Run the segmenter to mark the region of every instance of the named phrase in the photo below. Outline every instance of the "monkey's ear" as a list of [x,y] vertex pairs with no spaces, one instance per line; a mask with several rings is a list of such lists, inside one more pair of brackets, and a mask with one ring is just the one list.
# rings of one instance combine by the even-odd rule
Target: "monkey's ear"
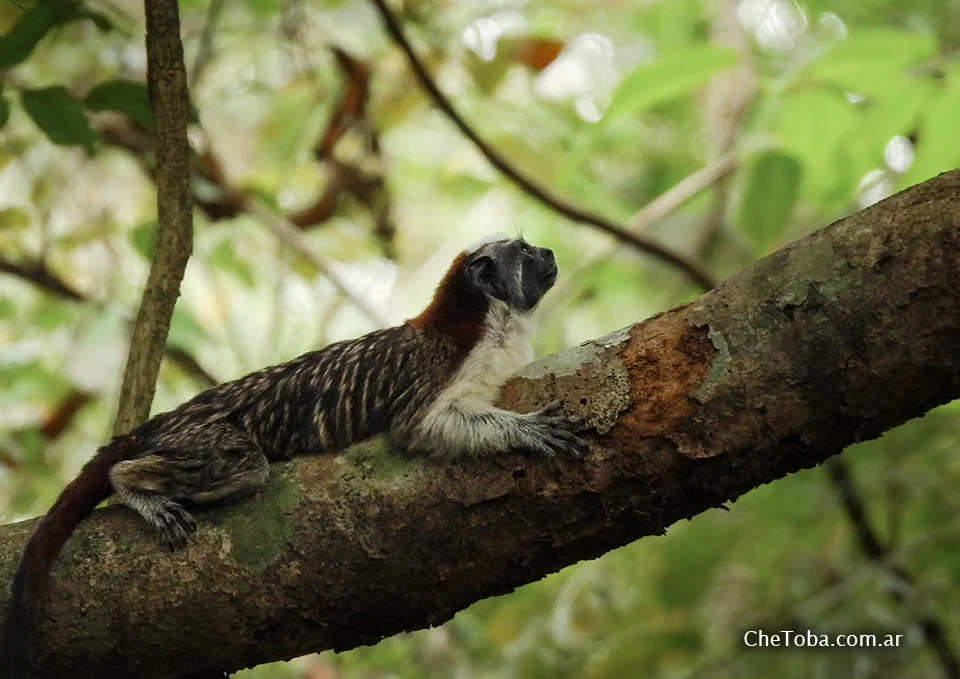
[[487,256],[481,256],[470,261],[467,267],[467,274],[474,283],[489,282],[493,276],[494,270],[494,263],[491,257]]
[[467,266],[466,273],[468,278],[478,289],[491,296],[498,297],[495,278],[495,265],[493,259],[488,256],[481,256],[471,260]]

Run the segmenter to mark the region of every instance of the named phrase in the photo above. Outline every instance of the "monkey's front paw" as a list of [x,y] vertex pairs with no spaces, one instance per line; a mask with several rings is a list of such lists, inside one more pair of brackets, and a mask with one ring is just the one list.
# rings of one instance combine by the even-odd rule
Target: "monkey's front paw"
[[564,414],[561,402],[554,402],[536,413],[536,418],[543,428],[543,452],[549,456],[569,456],[581,460],[588,452],[588,444],[575,433],[585,428],[584,419],[578,416],[572,416]]
[[197,525],[192,515],[176,502],[171,501],[164,503],[163,507],[158,513],[158,522],[157,527],[162,539],[170,549],[175,550],[186,546],[188,539],[188,534],[193,532],[197,529]]

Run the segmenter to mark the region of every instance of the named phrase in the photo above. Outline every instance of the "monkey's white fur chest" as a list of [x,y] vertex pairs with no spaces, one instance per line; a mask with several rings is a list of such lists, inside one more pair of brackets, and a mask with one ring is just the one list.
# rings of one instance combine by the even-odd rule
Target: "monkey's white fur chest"
[[501,302],[495,302],[486,316],[486,333],[467,356],[456,375],[438,399],[450,401],[465,398],[475,398],[490,404],[495,399],[505,381],[533,359],[529,340],[534,325],[529,314],[520,315],[512,312]]
[[417,443],[438,451],[478,453],[487,450],[502,450],[518,440],[518,420],[524,416],[498,409],[491,405],[505,381],[533,359],[529,339],[533,325],[529,314],[518,315],[501,302],[494,302],[486,318],[486,330],[484,336],[470,352],[454,377],[428,409],[418,428]]

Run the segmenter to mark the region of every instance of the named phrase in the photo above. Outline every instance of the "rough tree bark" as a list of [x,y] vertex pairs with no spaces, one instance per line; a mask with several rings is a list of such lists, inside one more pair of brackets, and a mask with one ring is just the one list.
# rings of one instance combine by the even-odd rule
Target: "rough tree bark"
[[126,433],[148,418],[171,319],[187,264],[192,252],[193,226],[189,167],[190,151],[187,130],[189,115],[189,98],[183,56],[177,0],[145,0],[147,69],[147,84],[156,127],[156,183],[158,222],[156,250],[134,324],[126,366],[123,377],[114,434]]
[[[59,563],[41,643],[39,677],[165,677],[212,668],[229,670],[330,647],[344,649],[441,622],[477,599],[505,592],[584,558],[591,558],[738,497],[750,489],[821,461],[960,394],[960,170],[910,189],[774,253],[691,303],[532,365],[506,388],[502,403],[524,411],[560,397],[595,426],[588,460],[559,466],[511,455],[453,465],[406,459],[373,441],[337,455],[279,465],[268,488],[249,502],[200,514],[202,526],[187,550],[170,555],[126,509],[110,506],[80,527]],[[9,577],[34,521],[0,528],[0,577]]]

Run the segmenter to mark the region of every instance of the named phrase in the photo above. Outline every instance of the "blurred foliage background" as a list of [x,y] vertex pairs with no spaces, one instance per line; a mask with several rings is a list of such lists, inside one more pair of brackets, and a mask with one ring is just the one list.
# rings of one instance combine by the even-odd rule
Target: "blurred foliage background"
[[[480,134],[514,165],[565,200],[625,224],[645,205],[664,195],[683,198],[654,219],[629,222],[720,278],[816,228],[960,163],[960,5],[954,0],[407,0],[392,7],[436,81]],[[556,250],[563,278],[541,309],[536,351],[541,355],[611,331],[696,296],[698,289],[672,267],[546,209],[501,177],[431,104],[367,0],[181,0],[182,25],[195,114],[196,245],[172,328],[154,410],[170,409],[206,386],[323,345],[416,314],[455,252],[492,230],[517,233]],[[502,597],[480,602],[441,627],[340,654],[327,653],[242,672],[243,679],[551,677],[943,677],[960,644],[960,463],[957,407],[950,404],[842,456],[870,525],[853,526],[825,469],[808,470],[752,492],[724,511],[716,511]],[[143,11],[136,0],[6,0],[0,7],[0,516],[9,522],[41,513],[110,431],[131,318],[144,280],[155,227],[149,105],[144,89]],[[897,650],[745,649],[741,634],[758,629],[904,633],[906,642]],[[248,210],[252,201],[286,215],[351,293],[344,295],[301,253],[283,244]],[[886,556],[870,561],[859,548],[866,529],[876,533]],[[951,648],[934,652],[923,629],[932,619]]]

